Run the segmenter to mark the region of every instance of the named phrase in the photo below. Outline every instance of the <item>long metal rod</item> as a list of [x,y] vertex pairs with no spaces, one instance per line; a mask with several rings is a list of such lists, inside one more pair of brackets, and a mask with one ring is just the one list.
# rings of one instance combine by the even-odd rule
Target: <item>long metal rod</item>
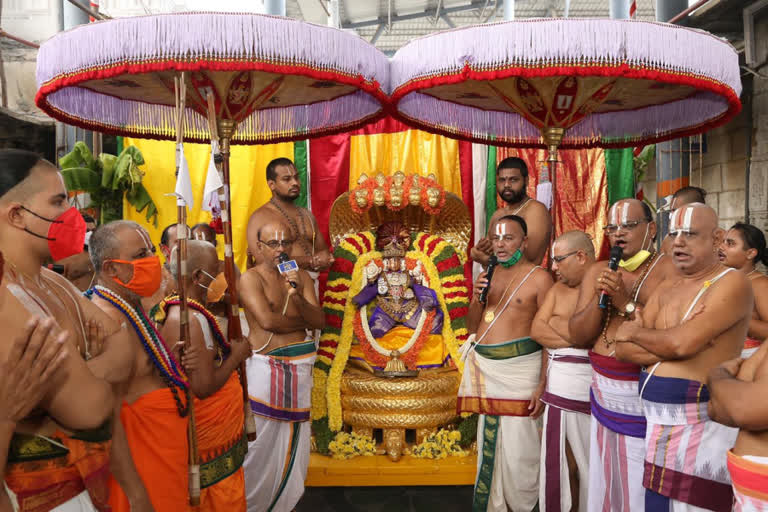
[[39,45],[35,43],[13,35],[9,33],[2,29],[0,29],[0,37],[4,37],[15,41],[27,46],[38,49]]
[[76,0],[68,0],[70,3],[94,18],[99,20],[112,19],[111,17],[107,15],[93,10],[81,4]]
[[668,23],[672,24],[676,23],[684,18],[694,11],[701,7],[711,0],[700,0],[675,16],[668,21]]

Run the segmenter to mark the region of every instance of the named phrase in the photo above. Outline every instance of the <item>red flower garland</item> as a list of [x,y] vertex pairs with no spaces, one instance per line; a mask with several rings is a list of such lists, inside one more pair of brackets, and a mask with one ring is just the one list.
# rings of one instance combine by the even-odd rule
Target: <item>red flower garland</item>
[[[414,344],[407,353],[401,354],[400,358],[404,363],[408,369],[416,369],[417,358],[429,337],[436,314],[436,309],[426,313],[426,318],[422,330]],[[359,312],[355,314],[353,327],[355,336],[358,340],[365,356],[367,360],[373,362],[374,366],[384,368],[389,360],[387,357],[383,356],[373,348],[366,335],[362,323],[362,316]]]

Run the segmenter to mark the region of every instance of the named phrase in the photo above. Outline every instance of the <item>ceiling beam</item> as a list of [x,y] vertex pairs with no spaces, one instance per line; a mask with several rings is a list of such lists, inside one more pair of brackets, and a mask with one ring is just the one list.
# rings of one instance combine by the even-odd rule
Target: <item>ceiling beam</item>
[[440,13],[440,17],[446,24],[450,29],[456,28],[456,26],[449,16],[444,13]]
[[[416,13],[401,15],[393,14],[391,17],[391,24],[403,21],[408,21],[430,17],[436,18],[437,13],[437,9],[429,9],[420,13]],[[387,16],[375,19],[357,22],[345,23],[341,27],[345,29],[355,29],[379,25],[382,24],[386,25],[389,21]],[[483,1],[474,1],[470,4],[461,6],[449,7],[443,7],[440,11],[441,16],[460,12],[464,12],[477,9],[482,7]]]

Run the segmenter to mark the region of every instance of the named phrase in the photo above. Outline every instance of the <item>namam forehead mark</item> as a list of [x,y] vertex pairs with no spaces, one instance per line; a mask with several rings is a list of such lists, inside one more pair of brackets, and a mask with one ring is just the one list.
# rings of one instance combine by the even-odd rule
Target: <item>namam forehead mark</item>
[[151,250],[153,247],[153,243],[152,245],[151,239],[147,231],[141,228],[133,228],[139,235],[145,244],[146,248]]
[[694,206],[686,205],[673,211],[670,220],[670,232],[690,232],[695,212],[698,208]]
[[612,206],[609,212],[609,224],[616,225],[625,224],[628,220],[631,203],[626,201],[619,201]]
[[504,236],[508,233],[507,226],[505,221],[497,221],[495,225],[495,234],[500,236]]

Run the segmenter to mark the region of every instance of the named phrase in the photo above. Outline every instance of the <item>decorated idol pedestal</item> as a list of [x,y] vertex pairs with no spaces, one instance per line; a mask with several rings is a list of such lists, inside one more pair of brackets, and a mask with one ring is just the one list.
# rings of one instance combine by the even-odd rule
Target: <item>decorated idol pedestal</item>
[[312,402],[313,427],[317,451],[341,460],[357,455],[385,454],[394,463],[405,455],[435,458],[469,453],[461,447],[460,419],[456,413],[456,396],[462,368],[458,350],[467,338],[465,319],[470,299],[464,272],[471,222],[466,207],[459,197],[444,191],[432,176],[424,177],[398,172],[391,176],[361,177],[356,187],[336,200],[331,212],[330,232],[335,250],[323,303],[327,324],[321,336],[315,368]]

